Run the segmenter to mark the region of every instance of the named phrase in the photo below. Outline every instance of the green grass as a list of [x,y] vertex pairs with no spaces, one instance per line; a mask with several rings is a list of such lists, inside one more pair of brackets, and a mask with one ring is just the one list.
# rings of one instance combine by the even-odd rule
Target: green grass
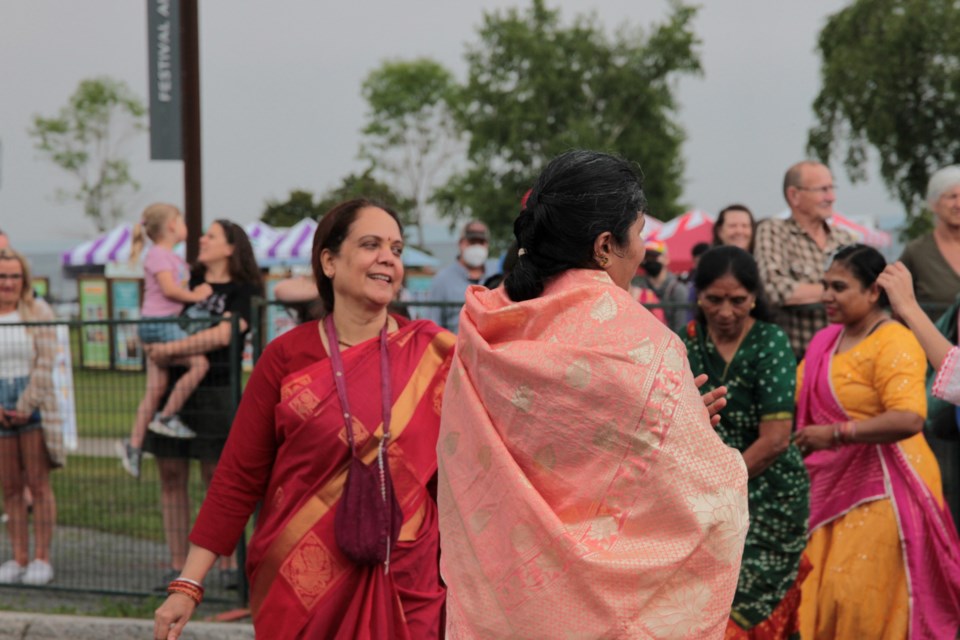
[[[144,459],[140,481],[133,479],[122,469],[117,458],[105,458],[81,456],[71,456],[66,467],[51,474],[58,510],[58,525],[79,527],[160,542],[164,541],[159,501],[160,492],[156,466],[151,458]],[[203,496],[199,463],[193,462],[191,470],[190,497],[194,518]]]

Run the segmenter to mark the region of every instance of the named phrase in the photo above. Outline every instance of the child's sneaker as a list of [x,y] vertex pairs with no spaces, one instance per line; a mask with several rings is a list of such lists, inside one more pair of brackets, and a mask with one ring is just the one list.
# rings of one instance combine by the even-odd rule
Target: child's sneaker
[[158,413],[148,426],[149,430],[168,437],[182,439],[191,439],[196,437],[196,433],[185,425],[176,414],[168,417],[162,417]]
[[17,584],[21,583],[23,577],[27,567],[21,565],[14,560],[10,560],[0,565],[0,584]]
[[123,468],[133,477],[139,479],[141,471],[141,463],[143,454],[142,449],[134,447],[130,444],[129,440],[125,440],[116,443],[117,451]]
[[35,559],[28,564],[21,580],[22,584],[35,585],[45,585],[52,581],[54,576],[54,572],[50,563],[39,559]]

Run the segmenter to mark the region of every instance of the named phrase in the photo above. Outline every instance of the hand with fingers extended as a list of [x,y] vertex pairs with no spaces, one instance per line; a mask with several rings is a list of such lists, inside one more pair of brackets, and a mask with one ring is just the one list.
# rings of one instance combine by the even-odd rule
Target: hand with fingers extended
[[[721,417],[718,413],[726,406],[727,402],[725,398],[727,391],[726,386],[720,386],[702,395],[703,402],[707,409],[713,427],[718,427]],[[707,382],[708,378],[707,374],[701,374],[695,378],[695,383],[699,389]]]
[[154,640],[177,640],[181,635],[185,626],[190,619],[198,604],[191,597],[182,593],[171,593],[167,599],[155,612]]

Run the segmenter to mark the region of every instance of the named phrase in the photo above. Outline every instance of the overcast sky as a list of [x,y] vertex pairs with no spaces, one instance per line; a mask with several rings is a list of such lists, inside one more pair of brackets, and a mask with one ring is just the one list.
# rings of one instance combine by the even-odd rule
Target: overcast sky
[[[282,199],[295,187],[321,192],[362,166],[356,158],[365,105],[359,93],[363,77],[387,58],[434,57],[464,79],[463,46],[474,41],[482,12],[518,4],[520,0],[430,0],[329,2],[313,0],[200,0],[204,218],[228,217],[244,224],[258,218],[267,199]],[[774,2],[767,0],[713,0],[702,7],[694,23],[705,74],[679,82],[680,120],[687,132],[685,203],[714,213],[730,202],[743,201],[762,218],[784,209],[780,188],[785,167],[804,156],[806,133],[812,122],[811,103],[819,87],[819,60],[814,51],[817,35],[827,16],[847,4],[841,0]],[[55,190],[75,186],[70,177],[39,156],[26,133],[33,114],[54,115],[82,79],[103,75],[122,79],[147,100],[146,0],[0,0],[0,225],[22,246],[49,241],[74,242],[96,234],[77,203],[58,203]],[[137,219],[144,205],[157,199],[183,204],[181,162],[150,161],[146,134],[127,147],[141,190],[127,200],[127,220]],[[643,26],[663,19],[670,5],[664,0],[548,0],[569,21],[575,14],[594,11],[609,30],[625,22]],[[903,217],[872,169],[870,182],[852,187],[837,169],[838,209],[853,218],[878,217],[885,226]]]

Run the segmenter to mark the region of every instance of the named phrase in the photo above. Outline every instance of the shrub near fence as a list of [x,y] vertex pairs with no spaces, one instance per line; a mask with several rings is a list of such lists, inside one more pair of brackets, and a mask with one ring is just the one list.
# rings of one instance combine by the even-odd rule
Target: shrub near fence
[[[54,377],[56,394],[72,399],[72,411],[60,411],[68,449],[65,466],[49,474],[58,510],[50,557],[56,576],[46,587],[4,586],[8,589],[37,588],[123,594],[160,594],[170,565],[160,508],[160,486],[155,458],[144,456],[141,477],[136,480],[123,469],[116,452],[117,444],[128,437],[147,381],[143,366],[143,351],[136,334],[141,321],[47,323],[24,325],[0,325],[0,342],[20,327],[55,329],[58,333],[59,354]],[[207,374],[218,376],[231,416],[236,407],[241,387],[240,347],[237,346],[226,368]],[[245,597],[245,584],[236,591],[225,589],[215,570],[207,581],[207,600],[240,603]],[[193,520],[204,494],[197,462],[192,462],[189,490]],[[13,557],[8,528],[0,525],[0,564]],[[240,344],[238,323],[234,321],[232,346]],[[184,418],[186,423],[203,424],[203,414]]]

